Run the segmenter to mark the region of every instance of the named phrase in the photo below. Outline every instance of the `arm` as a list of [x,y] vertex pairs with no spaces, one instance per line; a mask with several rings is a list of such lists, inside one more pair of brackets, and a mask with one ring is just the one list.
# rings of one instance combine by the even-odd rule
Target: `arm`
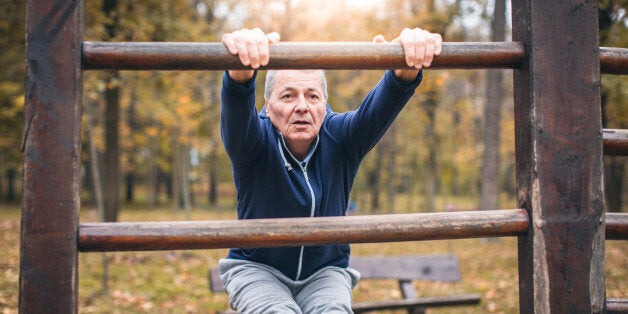
[[230,77],[229,73],[224,73],[221,92],[221,105],[220,126],[222,139],[226,150],[234,166],[241,166],[257,155],[262,147],[262,132],[259,118],[255,105],[255,71],[252,78],[245,83],[241,84]]
[[245,29],[223,35],[223,42],[230,53],[238,56],[243,65],[250,66],[252,70],[230,70],[225,73],[221,93],[221,133],[226,150],[235,166],[240,166],[255,158],[261,149],[263,137],[259,118],[255,105],[255,69],[267,64],[269,59],[268,48],[269,44],[278,40],[280,35],[274,33],[266,35],[259,29],[250,30]]
[[[430,66],[433,58],[441,52],[442,42],[441,36],[418,28],[412,29],[405,28],[393,42],[400,42],[404,51],[406,63],[410,69],[399,69],[387,72],[379,83],[367,96],[357,111],[349,113],[342,117],[343,122],[331,124],[340,127],[339,133],[344,137],[342,141],[347,148],[347,152],[355,161],[360,160],[379,140],[411,97],[421,81],[422,77],[421,69]],[[372,40],[377,43],[387,42],[382,35],[378,35]]]

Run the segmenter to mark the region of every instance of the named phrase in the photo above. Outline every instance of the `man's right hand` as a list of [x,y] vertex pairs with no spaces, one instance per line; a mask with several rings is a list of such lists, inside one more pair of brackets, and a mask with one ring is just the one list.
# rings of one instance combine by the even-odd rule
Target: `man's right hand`
[[237,55],[244,66],[250,66],[253,70],[229,70],[228,72],[230,77],[237,82],[243,84],[250,80],[254,74],[254,70],[267,65],[269,61],[269,45],[280,40],[280,35],[276,32],[265,34],[260,28],[255,28],[251,30],[247,28],[223,35],[222,40],[223,43],[231,54]]

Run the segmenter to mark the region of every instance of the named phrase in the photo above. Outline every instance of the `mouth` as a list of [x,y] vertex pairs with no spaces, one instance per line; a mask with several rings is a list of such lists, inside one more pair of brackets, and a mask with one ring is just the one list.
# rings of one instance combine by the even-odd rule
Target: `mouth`
[[307,125],[312,124],[308,121],[306,120],[297,120],[292,122],[294,123],[292,124],[301,125]]

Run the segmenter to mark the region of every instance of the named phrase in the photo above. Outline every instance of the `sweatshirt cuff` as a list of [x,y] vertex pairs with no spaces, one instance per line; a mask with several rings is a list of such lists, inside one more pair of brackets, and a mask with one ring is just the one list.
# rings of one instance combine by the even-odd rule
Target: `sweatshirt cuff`
[[388,76],[389,81],[393,82],[394,86],[398,88],[403,88],[401,89],[409,88],[416,89],[420,84],[422,80],[423,76],[423,69],[421,69],[418,73],[416,77],[413,81],[404,81],[397,78],[394,73],[394,70],[387,70],[385,76]]
[[229,76],[228,71],[225,71],[223,77],[223,91],[231,95],[241,95],[239,96],[250,95],[251,93],[255,93],[255,86],[256,78],[258,71],[254,71],[253,77],[250,80],[243,84],[241,84],[235,81]]

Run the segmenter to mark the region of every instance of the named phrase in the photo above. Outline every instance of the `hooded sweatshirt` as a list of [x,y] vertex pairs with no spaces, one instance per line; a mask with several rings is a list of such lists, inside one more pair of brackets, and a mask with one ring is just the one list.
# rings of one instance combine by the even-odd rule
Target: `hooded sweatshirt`
[[[360,164],[367,153],[384,134],[421,82],[422,71],[412,83],[398,80],[391,71],[387,71],[377,85],[367,96],[357,110],[344,113],[335,113],[328,109],[319,133],[305,159],[300,161],[293,157],[280,133],[273,125],[263,109],[258,113],[255,104],[255,80],[257,71],[249,82],[240,84],[232,80],[226,71],[224,75],[221,95],[221,132],[224,145],[232,164],[233,175],[237,193],[237,209],[238,219],[336,216],[344,216],[349,202],[349,196]],[[249,249],[231,248],[227,258],[247,260],[271,266],[295,281],[302,280],[326,266],[348,267],[350,248],[348,244]]]

